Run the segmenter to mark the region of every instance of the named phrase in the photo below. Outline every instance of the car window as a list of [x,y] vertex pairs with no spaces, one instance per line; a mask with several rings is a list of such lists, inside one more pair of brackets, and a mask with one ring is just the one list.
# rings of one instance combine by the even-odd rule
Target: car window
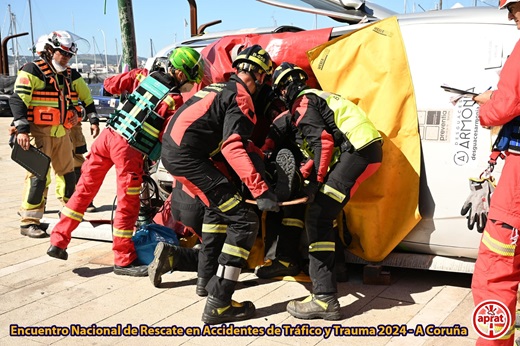
[[90,90],[92,95],[100,95],[100,92],[101,84],[92,84],[90,85],[89,86]]

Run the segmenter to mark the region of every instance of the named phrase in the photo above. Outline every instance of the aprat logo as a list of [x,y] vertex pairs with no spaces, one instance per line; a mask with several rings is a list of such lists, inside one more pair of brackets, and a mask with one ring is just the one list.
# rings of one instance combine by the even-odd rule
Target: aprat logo
[[474,309],[473,314],[472,323],[475,330],[482,338],[491,340],[498,339],[508,332],[512,322],[511,314],[506,305],[499,301],[491,300],[487,300],[482,302]]

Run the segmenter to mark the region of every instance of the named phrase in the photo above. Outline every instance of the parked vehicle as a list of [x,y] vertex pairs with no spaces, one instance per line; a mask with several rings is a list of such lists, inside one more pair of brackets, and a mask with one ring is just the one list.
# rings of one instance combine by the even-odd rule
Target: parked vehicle
[[[101,119],[107,119],[111,113],[113,113],[119,105],[120,101],[119,95],[113,95],[107,92],[104,88],[102,83],[92,83],[94,84],[89,84],[89,86],[96,108],[98,114]],[[86,115],[83,116],[83,121],[87,121]]]
[[9,102],[10,97],[13,92],[14,83],[16,79],[16,76],[10,76],[0,75],[0,116],[5,117],[11,117],[12,113],[10,109]]

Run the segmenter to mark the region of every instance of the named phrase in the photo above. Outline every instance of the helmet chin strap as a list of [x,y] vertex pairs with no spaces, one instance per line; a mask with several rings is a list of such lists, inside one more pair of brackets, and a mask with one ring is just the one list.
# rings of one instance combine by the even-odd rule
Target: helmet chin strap
[[255,92],[252,94],[256,94],[259,91],[263,84],[257,79],[254,72],[252,71],[243,71],[246,72],[250,75],[254,82],[255,86]]

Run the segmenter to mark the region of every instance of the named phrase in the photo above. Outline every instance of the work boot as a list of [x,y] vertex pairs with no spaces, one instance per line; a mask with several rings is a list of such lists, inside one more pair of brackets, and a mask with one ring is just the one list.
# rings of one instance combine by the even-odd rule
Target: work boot
[[199,277],[197,278],[196,289],[196,294],[201,297],[204,297],[208,295],[208,293],[206,289],[206,285],[207,285],[210,279],[211,278],[205,278]]
[[202,321],[207,324],[218,324],[245,320],[254,316],[256,310],[254,305],[251,301],[247,301],[240,303],[232,300],[229,302],[222,301],[217,298],[212,296],[208,296],[202,317]]
[[124,266],[114,265],[114,274],[120,275],[124,275],[138,277],[143,277],[148,275],[148,266],[146,265],[138,264],[136,260],[130,264],[126,266]]
[[341,320],[340,306],[339,302],[334,294],[322,294],[316,295],[312,294],[302,301],[292,301],[287,304],[287,311],[293,316],[302,319],[308,319],[321,318],[327,320]]
[[47,251],[47,255],[58,259],[67,260],[68,258],[68,254],[66,251],[66,249],[59,248],[58,246],[51,245]]
[[149,264],[148,269],[148,275],[152,283],[156,288],[160,285],[162,280],[161,277],[164,274],[168,272],[173,272],[178,254],[177,253],[177,246],[168,244],[163,242],[159,242],[156,247],[154,251],[154,257],[153,261]]
[[45,238],[49,236],[46,232],[39,227],[39,225],[33,224],[26,226],[21,226],[20,229],[20,233],[25,236],[27,236],[31,238]]
[[276,185],[274,189],[275,192],[279,201],[288,201],[295,193],[299,191],[301,183],[301,179],[299,175],[299,171],[296,166],[295,158],[292,152],[288,149],[283,148],[279,151],[276,157]]
[[272,261],[268,261],[268,262],[256,267],[254,272],[256,276],[263,279],[267,279],[280,276],[297,276],[300,272],[300,268],[298,264],[293,263],[279,260],[280,259],[275,259]]

